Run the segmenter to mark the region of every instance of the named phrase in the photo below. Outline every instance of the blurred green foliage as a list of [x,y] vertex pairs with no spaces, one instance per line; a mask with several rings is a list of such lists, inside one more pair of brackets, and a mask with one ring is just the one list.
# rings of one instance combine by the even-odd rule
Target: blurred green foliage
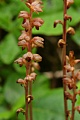
[[[18,19],[18,15],[21,9],[22,10],[28,10],[24,4],[21,0],[0,0],[0,120],[11,120],[16,119],[16,110],[20,107],[24,107],[25,102],[24,101],[24,88],[16,84],[16,80],[21,77],[22,78],[24,78],[25,74],[25,69],[24,67],[20,68],[19,66],[14,64],[13,61],[26,51],[24,51],[22,52],[20,48],[17,45],[17,40],[20,34],[21,29],[22,29],[21,25],[22,19]],[[64,120],[63,100],[63,93],[62,89],[57,89],[51,90],[49,87],[49,81],[45,76],[38,73],[38,76],[36,80],[33,85],[33,94],[34,98],[33,105],[33,114],[34,120],[60,120]],[[41,27],[39,31],[38,32],[35,28],[33,31],[34,34],[56,35],[60,35],[62,33],[62,29],[61,25],[58,25],[54,30],[53,26],[53,22],[57,19],[58,19],[62,20],[63,16],[63,0],[43,0],[44,6],[43,10],[44,12],[39,14],[39,15],[34,14],[34,17],[39,17],[43,18],[45,22],[43,26]],[[68,10],[69,14],[70,15],[71,15],[73,19],[71,23],[69,21],[68,26],[72,25],[71,26],[75,27],[76,31],[76,33],[73,37],[73,39],[79,46],[80,44],[80,33],[79,35],[80,26],[79,21],[80,23],[80,15],[79,17],[80,9],[80,2],[79,0],[75,0],[75,2],[73,6]],[[23,115],[20,115],[18,120],[22,120],[23,119]],[[78,120],[78,114],[76,117],[76,120]]]

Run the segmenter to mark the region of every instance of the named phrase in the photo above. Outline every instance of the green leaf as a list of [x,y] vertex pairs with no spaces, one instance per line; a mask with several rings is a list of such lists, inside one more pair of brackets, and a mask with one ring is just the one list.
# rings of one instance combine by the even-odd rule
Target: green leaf
[[8,64],[12,63],[16,56],[18,55],[20,51],[18,46],[17,45],[15,37],[11,34],[8,34],[4,39],[0,45],[0,58],[2,62],[3,60],[3,63]]
[[11,116],[9,111],[5,111],[1,113],[0,114],[0,120],[8,120],[10,117]]
[[64,103],[63,100],[63,93],[62,89],[53,89],[55,90],[51,90],[47,93],[49,94],[44,94],[44,96],[40,97],[39,97],[32,102],[34,102],[33,107],[34,105],[34,116],[35,120],[39,119],[40,120],[44,120],[44,119],[48,120],[52,119],[57,120],[64,120],[64,113],[63,108],[64,110],[63,103]]
[[26,68],[24,66],[20,67],[19,64],[14,63],[13,66],[16,71],[20,73],[24,73],[23,74],[26,72]]
[[54,21],[60,19],[58,20],[62,20],[62,11],[58,12],[56,15],[56,13],[52,14],[48,14],[47,16],[47,14],[40,17],[45,21],[43,25],[38,32],[35,28],[33,31],[34,34],[39,34],[39,33],[47,35],[58,35],[62,33],[62,25],[59,24],[59,26],[58,24],[56,28],[53,28],[53,25]]
[[0,27],[6,30],[7,31],[8,31],[12,28],[11,25],[12,27],[12,22],[11,17],[12,19],[12,13],[10,12],[11,6],[4,4],[4,6],[2,6],[1,10],[0,8]]
[[80,46],[80,29],[77,29],[75,35],[73,36],[72,37],[75,43]]
[[[75,9],[71,7],[68,11],[68,14],[72,17],[72,21],[70,22],[69,20],[68,25],[71,26],[75,26],[78,22],[79,24],[80,18],[79,13],[80,11],[77,11],[76,13],[76,9]],[[76,18],[77,18],[77,19],[76,20]]]
[[[4,87],[4,96],[6,101],[12,105],[16,103],[17,101],[21,96],[24,92],[23,93],[24,89],[24,88],[20,86],[21,85],[16,83],[16,82],[20,77],[24,77],[23,76],[15,73],[11,73],[13,74],[10,74],[8,78]],[[15,99],[14,100],[14,98],[15,98]]]
[[[80,96],[78,94],[77,99],[77,100],[76,104],[79,105],[80,105]],[[79,91],[80,89],[80,82],[77,83],[78,89]]]

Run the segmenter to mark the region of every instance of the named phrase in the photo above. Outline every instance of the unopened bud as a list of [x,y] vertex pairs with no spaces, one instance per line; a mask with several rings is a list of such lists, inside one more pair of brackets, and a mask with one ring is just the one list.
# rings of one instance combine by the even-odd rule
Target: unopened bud
[[42,61],[42,57],[38,54],[33,54],[33,60],[37,62],[41,62]]
[[22,40],[18,42],[18,46],[22,46],[22,47],[26,48],[28,44],[25,40]]
[[62,39],[61,38],[58,42],[58,47],[63,48],[64,45],[66,45],[65,41]]
[[20,11],[19,17],[25,18],[29,18],[29,13],[25,11]]
[[74,3],[74,0],[67,0],[67,9],[71,7],[70,6]]
[[38,47],[43,47],[44,41],[43,43],[44,39],[41,37],[34,37],[32,40],[33,43]]
[[65,15],[64,19],[67,20],[68,20],[72,21],[72,17],[66,14]]
[[28,99],[28,104],[33,100],[33,96],[31,95],[29,95],[25,98]]
[[23,84],[25,84],[25,81],[22,79],[18,79],[16,82],[22,85]]
[[22,27],[26,29],[26,31],[30,29],[30,27],[29,20],[25,20],[27,21],[23,22]]
[[20,108],[16,111],[17,115],[21,112],[24,114],[25,114],[25,110],[22,108]]
[[30,75],[34,81],[36,78],[37,74],[33,72],[33,73],[30,74]]
[[28,74],[26,78],[25,76],[25,80],[28,81],[34,81],[36,78],[37,74],[35,73],[31,73],[29,76]]
[[23,29],[22,33],[18,39],[18,40],[22,41],[21,40],[29,41],[30,39],[30,38],[29,34],[25,31]]
[[40,68],[39,64],[37,62],[33,62],[32,65],[35,69],[39,70]]
[[21,66],[24,64],[26,64],[25,58],[24,60],[21,56],[20,58],[16,59],[18,60],[13,61]]
[[68,33],[72,35],[76,34],[75,33],[75,32],[74,28],[70,27],[67,29],[67,33]]
[[42,24],[45,22],[40,18],[34,18],[32,22],[34,28],[34,25],[36,29],[39,30],[39,27],[43,25]]
[[61,20],[57,20],[55,21],[53,27],[54,25],[54,29],[57,25],[58,24],[62,24],[63,26],[63,22]]

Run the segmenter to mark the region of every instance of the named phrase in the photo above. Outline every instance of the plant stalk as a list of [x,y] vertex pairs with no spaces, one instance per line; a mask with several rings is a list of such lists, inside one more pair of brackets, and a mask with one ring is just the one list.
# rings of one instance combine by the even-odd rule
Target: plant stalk
[[[26,101],[26,120],[28,120],[28,119],[32,120],[32,102],[28,103],[28,98]],[[32,95],[32,82],[29,81],[29,83],[27,80],[25,90],[25,94],[26,96],[31,95]],[[29,20],[30,24],[30,31],[29,29],[30,40],[32,39],[32,12],[30,8],[30,22]],[[27,66],[27,71],[26,69],[27,73],[26,76],[30,74],[31,72],[31,63],[28,63]],[[29,40],[28,48],[28,52],[32,52],[32,49],[31,44]],[[30,117],[29,119],[28,117],[28,112],[29,110],[28,109],[30,108],[30,115],[29,113]],[[30,3],[32,3],[32,0],[29,0]],[[30,105],[28,105],[29,103]],[[27,107],[29,106],[29,108]],[[25,98],[26,100],[26,97]]]
[[[64,77],[66,74],[66,69],[64,67],[66,64],[66,46],[65,44],[63,47],[63,54],[62,58],[63,66],[63,81],[64,95],[64,103],[65,115],[65,119],[68,120],[68,115],[67,114],[68,110],[67,105],[67,100],[65,96],[65,91],[67,90],[66,85],[64,82]],[[65,20],[64,18],[63,27],[63,39],[65,42],[66,45],[66,18]],[[67,0],[64,0],[64,12],[63,17],[65,18],[65,14],[67,13]]]
[[28,96],[28,81],[27,84],[25,86],[25,96],[26,108],[25,115],[25,119],[28,120],[28,99],[26,99],[26,96]]
[[[33,13],[31,9],[30,10],[30,32],[29,30],[30,37],[30,41],[32,38],[32,15]],[[29,110],[30,114],[30,120],[34,119],[33,118],[32,115],[32,99],[29,104],[29,106],[30,112]],[[29,84],[29,95],[33,96],[32,95],[32,81],[30,81]],[[32,46],[30,42],[29,43],[29,50],[27,51],[32,52]],[[34,2],[32,1],[34,0],[29,0],[30,3]],[[31,72],[31,64],[30,66],[30,74]]]
[[75,111],[74,107],[75,108],[76,95],[76,81],[74,77],[74,72],[73,70],[72,74],[74,82],[73,92],[73,96],[72,107],[72,115],[71,120],[74,120]]

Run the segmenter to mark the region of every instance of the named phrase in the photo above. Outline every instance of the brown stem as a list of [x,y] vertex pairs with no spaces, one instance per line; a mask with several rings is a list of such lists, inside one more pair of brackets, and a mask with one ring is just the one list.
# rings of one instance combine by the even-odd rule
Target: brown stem
[[[30,108],[30,120],[34,119],[32,117],[32,101],[31,101],[29,106]],[[30,82],[29,85],[29,91],[30,89],[29,94],[32,95],[32,82]]]
[[[25,91],[25,95],[26,103],[26,113],[25,111],[26,120],[28,120],[28,99],[26,99],[26,97],[29,95],[27,94],[32,95],[32,85],[31,84],[33,83],[28,82],[30,83],[26,82]],[[30,31],[29,29],[30,41],[32,37],[32,11],[30,9]],[[26,67],[26,72],[27,70],[26,76],[30,74],[31,72],[31,63],[28,63]],[[32,104],[31,101],[29,107],[30,105],[30,120],[32,120]],[[28,52],[32,52],[31,43],[29,41],[28,48]],[[29,84],[29,85],[28,86],[28,84]],[[28,91],[28,89],[29,89],[29,90]]]
[[28,0],[30,4],[31,3],[32,3],[33,0]]
[[27,100],[28,92],[28,82],[26,82],[25,89],[25,98],[26,108],[25,115],[25,119],[28,120],[28,98]]
[[[63,76],[67,75],[66,74],[66,69],[64,67],[66,64],[66,45],[64,45],[63,50],[62,63],[63,61]],[[64,101],[65,115],[65,119],[68,120],[67,111],[68,111],[67,104],[67,100],[65,96],[65,91],[67,90],[65,82],[64,83],[63,81],[64,94]],[[66,44],[66,19],[64,19],[64,20],[63,24],[64,22],[63,27],[63,39],[65,42]],[[63,17],[65,18],[65,14],[67,13],[67,0],[64,0],[64,13]],[[63,80],[64,81],[64,77]]]
[[[32,15],[33,13],[31,9],[30,10],[30,28],[29,32],[30,36],[30,41],[32,39]],[[30,120],[32,120],[33,116],[32,118],[32,100],[29,104],[30,112]],[[29,82],[29,95],[33,96],[32,95],[32,82]],[[28,51],[32,52],[32,47],[30,46],[32,46],[31,43],[32,42],[29,42],[29,47]],[[30,74],[31,72],[31,64],[30,66]],[[30,3],[32,3],[32,0],[30,0]]]
[[[25,100],[26,108],[25,115],[25,119],[28,120],[28,98],[27,100],[28,92],[28,85],[29,87],[28,82],[27,80],[26,83],[24,87],[25,87]],[[28,70],[29,66],[29,63],[26,67],[26,77],[29,73],[29,68]]]
[[74,76],[74,72],[73,70],[72,75],[74,82],[73,92],[73,96],[72,107],[72,115],[71,120],[74,120],[75,111],[74,107],[75,108],[76,96],[76,81]]

